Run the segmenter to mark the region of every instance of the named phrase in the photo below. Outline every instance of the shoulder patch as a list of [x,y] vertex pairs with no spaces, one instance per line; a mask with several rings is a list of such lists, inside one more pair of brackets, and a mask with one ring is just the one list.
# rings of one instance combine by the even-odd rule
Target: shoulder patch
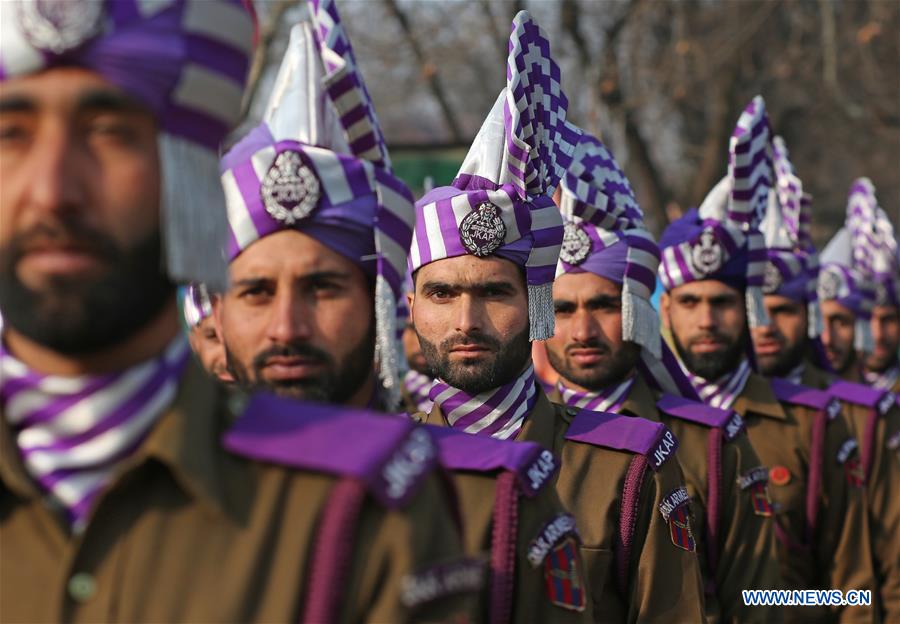
[[671,417],[693,422],[712,428],[719,428],[723,430],[725,439],[731,441],[744,429],[744,422],[741,416],[736,411],[717,408],[695,401],[669,394],[664,394],[656,404],[658,409]]
[[773,512],[773,507],[767,491],[767,485],[769,478],[769,472],[767,468],[763,466],[759,466],[749,470],[738,477],[737,482],[741,490],[748,490],[755,515],[766,516],[771,516]]
[[529,563],[535,568],[541,565],[554,546],[564,537],[571,535],[580,541],[575,520],[571,514],[561,513],[546,523],[530,543],[527,556]]
[[586,608],[586,587],[578,550],[578,544],[573,536],[567,536],[554,546],[544,560],[544,572],[546,589],[550,603],[565,609],[580,612]]
[[659,509],[664,519],[669,524],[670,536],[674,545],[685,550],[695,551],[695,541],[692,533],[689,510],[690,497],[683,485],[665,496],[659,505]]
[[844,402],[877,409],[880,415],[885,415],[896,402],[895,394],[887,390],[870,387],[862,384],[840,380],[832,383],[827,392]]
[[582,410],[573,420],[565,436],[567,440],[576,441],[611,449],[631,452],[645,456],[655,472],[674,454],[678,447],[677,437],[664,425],[641,418],[611,413]]
[[518,442],[503,440],[456,431],[448,427],[427,426],[426,428],[436,442],[441,465],[450,470],[481,472],[508,471],[515,473],[521,490],[527,497],[533,497],[549,483],[559,468],[559,464],[552,452],[533,442]]
[[470,558],[436,565],[406,576],[401,580],[400,597],[402,604],[411,609],[438,599],[457,594],[478,593],[484,588],[486,580],[485,561]]
[[[428,432],[407,419],[390,417],[367,411],[284,399],[267,394],[259,394],[251,398],[243,414],[223,436],[223,446],[231,452],[257,461],[340,476],[354,477],[364,483],[371,494],[384,506],[392,508],[402,507],[417,490],[423,479],[437,465],[437,449]],[[348,432],[365,432],[357,437],[351,450],[345,444]]]
[[858,443],[855,438],[851,437],[843,442],[839,448],[836,457],[837,463],[843,465],[858,448]]

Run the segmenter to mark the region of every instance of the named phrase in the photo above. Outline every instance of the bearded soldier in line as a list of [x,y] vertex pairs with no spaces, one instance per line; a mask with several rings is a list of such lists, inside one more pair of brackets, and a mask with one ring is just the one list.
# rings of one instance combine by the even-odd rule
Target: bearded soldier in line
[[[728,174],[709,194],[701,205],[670,225],[661,237],[662,259],[659,275],[666,290],[661,299],[661,316],[685,373],[706,404],[736,411],[743,417],[752,445],[768,471],[769,492],[775,504],[777,552],[783,582],[787,588],[875,589],[862,483],[845,464],[858,459],[848,428],[829,405],[831,397],[787,382],[766,381],[755,372],[749,330],[768,325],[761,292],[766,261],[765,242],[758,227],[767,205],[773,176],[768,121],[763,100],[757,96],[743,112],[731,137]],[[839,616],[843,620],[872,617],[869,607],[801,608],[787,610],[788,620]],[[844,560],[853,565],[833,565]]]
[[[404,585],[429,568],[459,561],[462,553],[449,514],[430,436],[410,424],[357,413],[329,413],[268,397],[254,398],[232,428],[220,388],[193,362],[179,326],[174,280],[222,285],[221,249],[226,229],[217,169],[219,143],[237,119],[253,34],[253,19],[240,1],[175,0],[168,2],[74,0],[65,2],[0,2],[0,306],[4,320],[0,383],[0,621],[424,621],[467,616],[470,593],[424,601],[416,611],[403,597]],[[345,430],[367,426],[367,438],[347,441]]]
[[[773,622],[781,618],[777,607],[744,606],[740,591],[749,588],[775,588],[781,584],[775,556],[772,511],[765,484],[757,475],[765,474],[743,428],[740,416],[734,411],[709,407],[701,403],[660,336],[658,316],[648,300],[655,286],[660,254],[651,234],[645,229],[640,209],[628,181],[610,153],[599,140],[583,134],[561,188],[560,205],[565,221],[565,235],[554,285],[555,335],[545,343],[549,360],[560,381],[548,390],[550,400],[570,407],[646,418],[666,424],[679,439],[679,458],[691,499],[692,526],[706,591],[706,620]],[[670,392],[660,397],[660,388]]]

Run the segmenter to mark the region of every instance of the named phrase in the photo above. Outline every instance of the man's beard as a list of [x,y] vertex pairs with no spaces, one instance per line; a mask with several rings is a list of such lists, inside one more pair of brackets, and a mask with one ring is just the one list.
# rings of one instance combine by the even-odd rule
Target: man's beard
[[767,377],[785,377],[794,369],[801,364],[804,358],[811,348],[806,339],[802,338],[793,345],[785,345],[781,352],[777,354],[774,358],[761,358],[757,356],[757,363],[761,374]]
[[[374,327],[338,365],[330,354],[305,342],[298,342],[272,347],[255,356],[248,369],[234,355],[225,343],[226,367],[238,386],[249,392],[268,391],[280,396],[326,403],[343,404],[356,394],[374,370]],[[323,372],[315,377],[287,380],[267,380],[262,375],[267,362],[271,357],[285,357],[303,357],[323,364]]]
[[895,352],[889,352],[890,354],[884,357],[878,357],[873,354],[865,358],[865,366],[867,370],[877,374],[881,374],[885,372],[890,368],[898,363],[898,359]]
[[[421,349],[429,368],[435,376],[450,385],[471,395],[475,395],[507,384],[519,375],[531,356],[531,344],[529,340],[529,329],[527,327],[505,344],[494,338],[484,335],[453,337],[442,342],[439,347],[419,335]],[[455,345],[472,344],[484,347],[494,352],[495,356],[491,361],[483,360],[470,363],[450,361],[450,351]]]
[[[58,353],[75,356],[95,353],[130,338],[160,313],[165,304],[173,299],[174,286],[162,271],[161,241],[158,229],[130,248],[121,248],[106,234],[76,222],[40,224],[27,233],[14,237],[0,252],[0,305],[5,323],[31,340]],[[39,290],[32,290],[22,282],[16,272],[16,265],[36,240],[75,245],[103,260],[106,267],[104,274],[83,277],[71,276],[54,276]]]
[[[567,365],[565,354],[561,357],[551,350],[547,349],[548,358],[552,366],[564,379],[590,391],[599,391],[612,386],[624,380],[627,375],[633,370],[640,356],[640,346],[632,342],[624,342],[619,350],[611,356],[607,362],[592,368],[579,370]],[[608,344],[597,339],[593,339],[582,343],[576,343],[566,346],[566,352],[571,348],[583,348],[596,349],[606,354],[611,354],[611,349]]]
[[717,332],[710,333],[705,335],[696,337],[695,340],[711,338],[726,343],[726,349],[715,353],[694,354],[681,343],[674,331],[672,334],[677,351],[686,368],[693,374],[710,381],[718,379],[730,371],[735,370],[745,354],[745,349],[749,336],[749,331],[745,328],[739,338],[729,343],[729,338]]

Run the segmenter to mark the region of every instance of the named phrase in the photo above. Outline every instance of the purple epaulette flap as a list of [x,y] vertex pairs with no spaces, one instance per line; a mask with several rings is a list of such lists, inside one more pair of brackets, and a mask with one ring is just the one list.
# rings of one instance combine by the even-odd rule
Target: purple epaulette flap
[[559,468],[558,462],[550,451],[533,442],[518,442],[499,440],[490,437],[466,433],[449,428],[430,425],[426,427],[437,445],[440,463],[445,468],[451,471],[485,472],[508,471],[516,474],[522,492],[532,498],[549,482]]
[[780,402],[807,407],[825,412],[830,420],[834,419],[840,414],[841,408],[840,404],[830,393],[778,378],[771,378],[769,382],[774,394]]
[[845,402],[877,409],[880,414],[886,414],[896,401],[895,395],[888,390],[875,388],[856,383],[841,380],[834,382],[826,391],[833,396]]
[[665,425],[638,417],[628,416],[612,413],[581,410],[574,418],[566,435],[566,439],[617,450],[627,451],[645,456],[653,469],[658,470],[675,452],[678,446],[677,438]]
[[735,410],[727,410],[710,406],[700,402],[669,394],[663,394],[656,405],[660,411],[672,417],[704,425],[711,428],[722,428],[724,438],[729,441],[735,438],[744,428],[743,418]]
[[437,464],[437,447],[427,431],[409,420],[356,409],[279,398],[268,394],[258,394],[251,399],[243,414],[223,437],[223,446],[233,453],[259,461],[358,479],[365,484],[372,495],[384,506],[394,508],[402,507],[418,489],[424,478]]

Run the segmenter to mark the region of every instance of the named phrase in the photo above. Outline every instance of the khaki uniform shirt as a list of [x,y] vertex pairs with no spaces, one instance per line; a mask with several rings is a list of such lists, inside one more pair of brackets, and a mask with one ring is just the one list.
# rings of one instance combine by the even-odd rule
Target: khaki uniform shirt
[[[535,442],[553,451],[562,465],[555,478],[555,485],[563,504],[575,518],[581,537],[581,553],[587,574],[595,622],[697,622],[702,620],[704,609],[702,581],[696,554],[675,545],[667,522],[660,511],[660,504],[666,496],[685,485],[676,461],[665,461],[657,472],[648,471],[644,478],[635,515],[634,541],[626,579],[620,579],[616,560],[623,493],[627,473],[635,454],[564,439],[576,412],[551,403],[539,386],[536,403],[517,439]],[[426,419],[429,424],[446,426],[446,420],[436,405]],[[624,595],[619,590],[620,581],[628,589]]]
[[[123,465],[111,486],[99,499],[84,532],[75,536],[25,472],[6,421],[0,413],[0,622],[296,622],[301,618],[318,518],[338,477],[255,462],[227,453],[218,442],[225,426],[222,393],[197,365],[191,363],[172,407],[165,413],[140,448]],[[339,622],[386,622],[460,620],[474,615],[474,595],[465,592],[424,603],[414,612],[402,601],[404,582],[442,563],[460,563],[461,544],[438,477],[431,474],[403,510],[388,510],[366,496],[356,528],[351,568],[341,592]]]
[[[875,431],[870,474],[866,487],[869,506],[869,517],[877,579],[879,585],[880,603],[886,622],[900,621],[900,493],[900,410],[896,406],[878,420]],[[844,403],[844,413],[861,448],[864,443],[864,432],[870,417],[870,409],[864,406]],[[807,363],[802,376],[802,383],[825,391],[834,380],[834,376]]]
[[[762,461],[770,470],[769,491],[776,509],[777,550],[783,581],[788,589],[874,589],[874,575],[870,552],[870,538],[865,515],[866,498],[864,488],[851,485],[846,465],[838,461],[841,448],[851,435],[844,422],[838,417],[827,425],[824,443],[822,483],[815,534],[808,539],[806,505],[814,412],[806,407],[780,404],[766,380],[753,372],[732,408],[744,417],[751,443]],[[791,621],[802,620],[826,621],[833,620],[871,622],[875,611],[870,607],[804,607],[789,608],[787,619]]]
[[[688,493],[691,497],[692,521],[700,565],[706,588],[706,613],[708,622],[778,622],[782,617],[777,607],[744,606],[741,589],[774,589],[782,586],[775,554],[775,542],[772,518],[763,511],[755,511],[752,486],[741,487],[741,476],[746,481],[761,464],[746,435],[742,433],[730,441],[723,441],[721,452],[720,524],[716,546],[718,562],[714,576],[710,571],[708,554],[709,456],[709,437],[711,428],[703,424],[664,414],[655,406],[658,395],[638,376],[619,412],[666,424],[673,431],[679,442],[677,458],[683,472]],[[561,402],[559,390],[550,395],[550,401]]]

